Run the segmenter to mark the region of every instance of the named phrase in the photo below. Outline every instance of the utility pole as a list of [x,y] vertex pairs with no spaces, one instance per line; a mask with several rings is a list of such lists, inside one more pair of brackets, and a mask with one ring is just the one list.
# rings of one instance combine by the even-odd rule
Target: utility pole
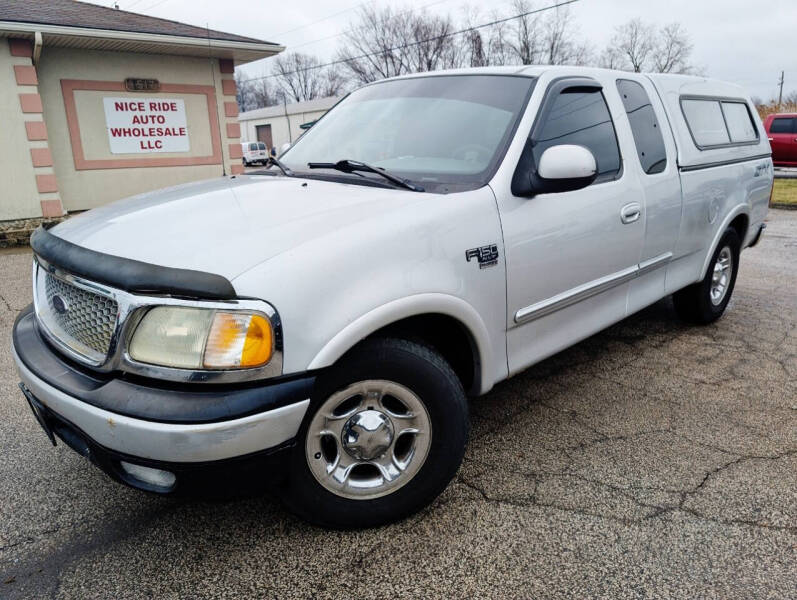
[[778,110],[779,112],[781,107],[782,101],[782,95],[784,82],[784,78],[785,72],[783,71],[782,70],[781,75],[779,82],[779,89],[778,106]]

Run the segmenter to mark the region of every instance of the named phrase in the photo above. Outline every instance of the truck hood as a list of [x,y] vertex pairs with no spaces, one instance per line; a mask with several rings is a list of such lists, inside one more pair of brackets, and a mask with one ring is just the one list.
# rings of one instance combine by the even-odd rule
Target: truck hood
[[162,266],[197,270],[221,275],[231,280],[258,264],[306,243],[345,228],[355,228],[372,219],[388,218],[391,213],[428,199],[427,195],[400,190],[306,179],[251,175],[198,182],[140,195],[104,206],[71,218],[50,231],[54,235],[91,250]]

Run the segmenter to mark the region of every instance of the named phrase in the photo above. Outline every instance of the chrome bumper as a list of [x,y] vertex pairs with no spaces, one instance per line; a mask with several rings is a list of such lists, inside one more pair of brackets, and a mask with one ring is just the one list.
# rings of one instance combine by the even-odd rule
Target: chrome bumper
[[79,429],[99,445],[116,452],[139,458],[165,462],[184,463],[216,461],[250,454],[278,446],[297,436],[309,403],[309,399],[264,412],[232,420],[211,423],[189,424],[161,423],[128,417],[93,406],[66,394],[47,383],[30,371],[21,360],[16,351],[11,349],[22,381],[40,403]]

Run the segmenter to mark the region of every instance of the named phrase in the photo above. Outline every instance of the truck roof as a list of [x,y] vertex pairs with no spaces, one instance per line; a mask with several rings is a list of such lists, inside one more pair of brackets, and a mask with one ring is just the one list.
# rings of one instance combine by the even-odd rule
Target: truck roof
[[[738,91],[736,95],[743,92],[743,88],[735,84],[697,75],[650,73],[639,73],[594,67],[559,65],[517,65],[513,66],[498,66],[472,67],[402,75],[388,79],[397,79],[454,75],[480,74],[487,75],[508,75],[538,77],[546,72],[555,71],[563,74],[577,76],[591,76],[613,74],[630,79],[637,79],[643,77],[647,77],[656,82],[668,87],[700,83],[704,85],[716,85],[723,88],[731,87]],[[747,96],[746,91],[742,96]]]

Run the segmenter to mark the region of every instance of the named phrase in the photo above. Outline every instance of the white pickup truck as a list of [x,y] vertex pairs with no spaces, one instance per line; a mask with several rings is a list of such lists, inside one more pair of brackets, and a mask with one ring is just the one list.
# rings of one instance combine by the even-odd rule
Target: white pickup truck
[[224,478],[239,470],[279,490],[289,508],[310,521],[332,527],[372,526],[409,515],[431,502],[456,474],[469,431],[467,395],[486,394],[495,384],[672,293],[678,314],[703,325],[720,317],[732,296],[741,250],[756,243],[763,230],[773,179],[769,143],[749,98],[740,87],[696,77],[639,74],[573,67],[511,67],[460,70],[404,77],[371,84],[348,95],[277,160],[259,173],[185,185],[139,196],[85,213],[32,237],[34,302],[14,323],[13,346],[25,396],[54,444],[57,436],[120,482],[157,493],[185,492],[209,476]]

